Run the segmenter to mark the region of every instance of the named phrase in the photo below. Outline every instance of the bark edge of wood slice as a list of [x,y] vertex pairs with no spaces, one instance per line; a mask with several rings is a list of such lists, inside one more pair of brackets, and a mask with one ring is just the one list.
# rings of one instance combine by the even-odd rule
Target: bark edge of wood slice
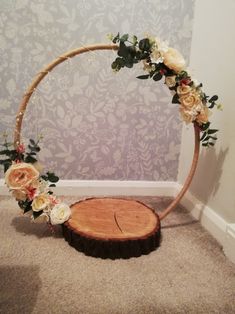
[[160,219],[153,209],[142,203],[135,200],[116,198],[90,198],[75,203],[71,206],[71,218],[62,225],[63,233],[65,240],[73,247],[79,251],[84,253],[89,256],[114,259],[119,258],[127,258],[136,257],[149,253],[157,248],[160,244],[161,230]]

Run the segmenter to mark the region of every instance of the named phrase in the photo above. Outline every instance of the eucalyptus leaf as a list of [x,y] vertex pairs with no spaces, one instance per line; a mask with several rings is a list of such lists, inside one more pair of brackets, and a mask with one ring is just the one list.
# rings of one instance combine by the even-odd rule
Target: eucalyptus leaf
[[219,131],[217,130],[219,129],[209,129],[208,132],[208,134],[213,134]]
[[215,96],[212,96],[209,100],[210,103],[214,102],[218,100],[218,96],[217,95],[213,95]]
[[157,72],[153,77],[154,82],[155,81],[158,81],[162,79],[162,74],[159,72]]
[[180,103],[178,94],[176,92],[172,99],[172,103],[176,104],[177,102],[179,104]]
[[141,75],[136,77],[139,79],[147,79],[151,76],[149,75]]

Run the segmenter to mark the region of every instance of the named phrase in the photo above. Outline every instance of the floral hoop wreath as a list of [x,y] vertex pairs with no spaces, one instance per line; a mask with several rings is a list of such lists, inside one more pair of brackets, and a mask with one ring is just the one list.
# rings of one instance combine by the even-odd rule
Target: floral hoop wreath
[[37,158],[37,154],[40,150],[39,144],[40,138],[36,141],[30,139],[27,149],[20,139],[23,118],[28,103],[31,96],[42,79],[59,64],[77,55],[87,52],[97,50],[117,50],[118,56],[112,64],[112,69],[116,72],[125,67],[132,68],[135,63],[143,62],[143,68],[147,73],[136,78],[143,79],[151,78],[155,81],[160,81],[163,77],[167,86],[173,94],[172,103],[179,103],[179,110],[183,120],[187,123],[193,123],[195,135],[195,145],[193,159],[190,170],[182,189],[173,201],[164,211],[159,214],[161,220],[174,209],[184,195],[188,188],[195,172],[199,155],[199,143],[206,147],[213,146],[217,138],[215,135],[218,130],[210,128],[210,123],[208,119],[210,113],[210,109],[216,107],[220,109],[221,105],[217,104],[218,96],[215,95],[210,98],[202,91],[202,84],[198,84],[189,74],[185,69],[185,62],[180,53],[176,50],[167,46],[166,42],[161,41],[157,38],[147,37],[138,41],[137,37],[134,35],[130,41],[128,33],[120,37],[119,32],[117,36],[107,35],[114,44],[100,44],[79,48],[66,53],[56,59],[42,70],[36,77],[28,88],[21,101],[16,119],[16,124],[14,134],[14,143],[9,143],[5,134],[4,139],[3,148],[0,152],[0,156],[6,156],[0,159],[0,164],[4,165],[5,179],[6,184],[18,203],[23,212],[31,215],[32,222],[46,222],[50,226],[63,223],[68,220],[71,214],[69,206],[58,199],[53,193],[52,189],[59,178],[54,173],[49,171],[45,174],[40,174],[41,170]]

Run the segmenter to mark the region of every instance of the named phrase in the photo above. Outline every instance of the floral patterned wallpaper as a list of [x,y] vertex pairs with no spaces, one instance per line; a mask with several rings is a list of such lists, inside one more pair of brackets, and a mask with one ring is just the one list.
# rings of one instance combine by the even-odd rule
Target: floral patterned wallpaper
[[[137,80],[136,76],[142,74],[141,65],[131,70],[124,69],[115,75],[109,66],[116,55],[110,51],[90,53],[68,60],[59,66],[39,85],[30,102],[25,117],[23,127],[23,139],[36,138],[40,133],[44,136],[40,158],[46,169],[54,170],[62,179],[162,180],[176,180],[177,176],[182,124],[179,117],[177,105],[172,104],[168,89],[160,82]],[[188,61],[190,50],[194,0],[142,0],[108,0],[0,0],[0,53],[1,57],[0,70],[0,132],[7,130],[11,135],[14,128],[14,120],[22,95],[34,76],[48,63],[61,54],[71,49],[93,43],[109,43],[105,34],[117,32],[135,34],[142,38],[146,33],[156,35],[162,39],[168,40],[170,45],[178,49]]]

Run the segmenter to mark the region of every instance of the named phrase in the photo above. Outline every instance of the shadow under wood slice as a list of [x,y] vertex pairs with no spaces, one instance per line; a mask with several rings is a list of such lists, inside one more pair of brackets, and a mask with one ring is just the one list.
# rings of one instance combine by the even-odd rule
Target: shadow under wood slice
[[108,198],[91,198],[71,205],[71,218],[62,226],[64,237],[68,243],[79,251],[83,252],[87,255],[95,257],[108,258],[114,259],[119,258],[125,258],[136,257],[149,253],[159,246],[160,242],[160,221],[158,215],[149,207],[139,201],[122,199]]

